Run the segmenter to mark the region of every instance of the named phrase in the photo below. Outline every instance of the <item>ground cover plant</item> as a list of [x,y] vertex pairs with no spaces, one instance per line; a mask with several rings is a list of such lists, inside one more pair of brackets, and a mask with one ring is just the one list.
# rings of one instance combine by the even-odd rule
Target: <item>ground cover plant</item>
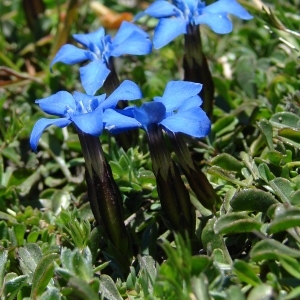
[[281,1],[196,1],[192,0],[143,2],[139,1],[101,1],[7,0],[0,4],[0,299],[300,299],[300,154],[300,118],[299,61],[300,37],[299,0]]

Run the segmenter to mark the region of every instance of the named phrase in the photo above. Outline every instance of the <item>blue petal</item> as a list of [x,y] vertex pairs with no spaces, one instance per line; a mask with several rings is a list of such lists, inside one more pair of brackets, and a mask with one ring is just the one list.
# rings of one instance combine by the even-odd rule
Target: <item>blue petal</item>
[[171,111],[176,110],[188,99],[196,95],[201,91],[202,85],[203,84],[198,83],[183,81],[170,81],[167,85],[165,89],[164,93],[162,97],[155,97],[154,100],[158,102],[162,102],[166,107],[167,111]]
[[146,38],[149,37],[148,33],[147,33],[142,29],[138,26],[130,22],[124,21],[123,21],[118,31],[113,39],[113,44],[116,45],[123,43],[132,33],[133,31],[138,32]]
[[73,96],[69,93],[65,91],[60,91],[55,94],[45,98],[44,99],[36,100],[35,103],[37,103],[43,111],[49,114],[59,116],[65,116],[67,111],[65,110],[70,109],[74,111],[76,110],[76,105]]
[[117,134],[128,130],[139,128],[141,127],[141,125],[135,118],[129,117],[118,112],[112,109],[108,109],[104,111],[103,117],[103,121],[105,124],[105,128],[113,134]]
[[88,95],[94,95],[97,91],[102,86],[110,71],[107,67],[105,63],[104,63],[100,60],[96,60],[91,62],[85,66],[80,68],[80,76],[82,85]]
[[164,126],[168,130],[172,132],[180,132],[195,137],[200,138],[208,135],[211,127],[211,123],[209,119],[205,113],[202,109],[198,107],[178,113],[163,120],[160,124]]
[[195,8],[196,9],[199,2],[198,0],[186,0],[182,1],[185,2],[185,3],[189,8],[192,14],[195,12]]
[[231,22],[228,18],[226,13],[222,12],[224,13],[219,13],[215,14],[211,13],[204,13],[194,19],[195,23],[195,24],[199,25],[200,24],[204,24],[210,27],[215,33],[222,34],[226,34],[231,32],[233,27]]
[[203,9],[203,14],[215,14],[224,13],[231,14],[237,17],[245,20],[249,20],[253,18],[236,0],[220,0],[216,2],[207,6]]
[[144,128],[145,130],[149,124],[157,124],[159,123],[165,118],[166,114],[166,109],[164,105],[162,103],[158,102],[147,102],[149,103],[144,103],[140,108],[136,108],[133,112],[136,120],[142,124]]
[[101,45],[101,39],[104,37],[105,33],[104,28],[99,28],[99,29],[93,32],[85,34],[74,34],[73,36],[76,41],[83,45],[87,48],[90,48],[91,45],[94,44],[98,46],[99,48],[103,47]]
[[164,18],[173,16],[177,15],[181,13],[178,9],[177,7],[166,1],[162,1],[160,0],[151,4],[144,12],[146,14],[150,15],[151,17],[158,18]]
[[91,135],[96,136],[100,136],[103,130],[103,112],[102,108],[99,107],[99,108],[91,112],[83,114],[78,115],[74,115],[72,116],[72,120],[79,129],[84,132]]
[[153,40],[154,48],[158,49],[163,47],[173,40],[178,36],[182,34],[186,34],[187,33],[187,29],[188,21],[183,18],[177,17],[179,18],[168,18],[170,19],[165,18],[161,19],[156,27],[154,32],[154,36]]
[[78,103],[82,102],[84,107],[87,108],[94,110],[105,100],[106,96],[106,94],[98,95],[100,96],[93,96],[82,93],[75,91],[73,94],[73,96],[76,102]]
[[194,96],[185,100],[179,108],[178,110],[181,111],[188,110],[188,109],[200,107],[203,101],[202,100],[197,94],[196,96]]
[[69,119],[65,118],[54,119],[50,119],[42,118],[36,122],[31,133],[30,140],[30,145],[33,151],[36,153],[39,140],[44,130],[48,127],[52,125],[55,125],[61,128],[62,128],[70,124],[71,122]]
[[133,82],[129,80],[124,80],[120,85],[102,104],[103,111],[104,110],[108,108],[115,108],[119,100],[136,100],[141,98],[142,94],[140,88]]
[[121,43],[118,44],[113,41],[113,48],[110,54],[112,56],[116,57],[120,56],[124,54],[137,55],[143,55],[148,54],[151,52],[152,48],[152,43],[150,40],[149,36],[146,36],[138,31],[132,31],[130,35]]
[[78,48],[73,45],[69,44],[65,44],[67,45],[62,46],[53,59],[50,65],[50,70],[54,64],[58,62],[60,62],[71,65],[74,64],[87,60],[86,51],[86,50]]

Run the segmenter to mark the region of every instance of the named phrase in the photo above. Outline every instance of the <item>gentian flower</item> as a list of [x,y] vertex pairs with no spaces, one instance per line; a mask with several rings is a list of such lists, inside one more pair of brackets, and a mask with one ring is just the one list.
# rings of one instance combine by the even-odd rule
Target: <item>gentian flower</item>
[[180,132],[198,138],[206,136],[210,132],[211,123],[204,111],[200,107],[202,100],[198,95],[203,85],[197,83],[182,81],[170,81],[167,85],[162,97],[155,97],[152,102],[145,103],[140,107],[129,107],[123,110],[119,110],[107,109],[104,114],[103,118],[105,123],[105,128],[111,132],[116,133],[135,128],[143,128],[146,132],[152,124],[157,124],[163,127],[167,131],[174,133]]
[[77,42],[87,48],[87,49],[78,48],[73,45],[69,44],[64,45],[58,52],[52,61],[50,67],[52,67],[55,63],[60,62],[67,64],[74,64],[89,60],[91,62],[80,68],[80,76],[82,85],[88,95],[94,95],[101,86],[110,72],[109,65],[109,61],[110,57],[118,57],[125,54],[140,55],[149,54],[152,49],[152,44],[147,33],[137,26],[131,23],[124,21],[121,25],[117,33],[113,39],[110,35],[106,35],[103,28],[98,29],[97,31],[86,34],[74,34],[73,37]]
[[153,3],[142,13],[137,16],[136,19],[146,14],[159,19],[158,25],[155,27],[153,42],[155,48],[158,49],[166,45],[180,35],[188,33],[188,26],[196,26],[202,24],[209,26],[213,31],[219,34],[226,34],[232,32],[232,24],[227,14],[231,14],[243,20],[248,20],[253,17],[235,0],[220,0],[210,5],[206,6],[204,1],[198,0],[172,0],[172,4],[167,1],[159,0]]
[[37,121],[33,128],[30,139],[31,147],[36,153],[38,142],[44,130],[51,125],[55,125],[62,128],[72,123],[83,132],[93,136],[98,136],[102,133],[104,125],[103,122],[103,111],[109,108],[115,108],[119,100],[135,100],[141,98],[141,92],[137,85],[129,80],[125,80],[110,96],[106,98],[106,93],[99,96],[93,96],[77,92],[75,91],[73,95],[66,91],[61,91],[51,96],[36,101],[42,110],[48,114],[60,117],[60,118],[53,119],[43,118]]

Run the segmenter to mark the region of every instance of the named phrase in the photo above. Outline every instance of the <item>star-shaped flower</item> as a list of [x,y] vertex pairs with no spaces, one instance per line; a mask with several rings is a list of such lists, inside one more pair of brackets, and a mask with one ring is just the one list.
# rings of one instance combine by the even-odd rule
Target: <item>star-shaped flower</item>
[[232,24],[227,14],[231,14],[241,19],[248,20],[253,17],[235,0],[220,0],[210,5],[206,6],[204,1],[198,0],[172,0],[172,4],[167,1],[159,0],[153,3],[142,13],[138,15],[136,19],[145,14],[155,18],[159,19],[158,25],[155,27],[153,42],[155,48],[158,49],[166,45],[180,35],[188,33],[188,25],[195,26],[202,24],[209,26],[213,31],[219,34],[224,34],[232,32]]
[[44,130],[51,125],[55,125],[61,128],[65,127],[73,122],[82,132],[95,136],[99,136],[102,132],[104,127],[103,120],[103,112],[107,109],[111,109],[115,108],[119,100],[135,100],[141,98],[142,94],[138,86],[131,81],[125,80],[107,99],[105,94],[98,96],[93,96],[77,92],[72,95],[69,92],[61,91],[49,97],[35,101],[42,110],[48,114],[60,117],[55,119],[42,118],[35,123],[30,138],[30,143],[32,150],[36,152],[37,148],[38,142]]
[[74,34],[73,37],[77,42],[88,49],[78,48],[73,45],[69,44],[64,45],[58,52],[52,61],[50,67],[52,67],[55,63],[60,62],[67,64],[74,64],[89,60],[91,62],[80,68],[80,74],[81,82],[87,94],[94,95],[96,92],[103,84],[110,71],[108,67],[110,56],[118,57],[125,54],[140,55],[149,54],[152,49],[152,44],[147,33],[137,26],[131,23],[124,21],[113,39],[110,35],[105,35],[105,32],[103,28],[98,29],[97,31],[86,34]]
[[124,110],[119,110],[107,109],[105,112],[103,117],[106,129],[113,133],[117,133],[134,128],[143,128],[146,132],[152,124],[157,124],[161,126],[166,130],[174,133],[181,132],[191,136],[200,138],[205,136],[210,132],[211,123],[204,111],[200,107],[202,100],[198,95],[203,85],[197,83],[182,81],[170,81],[167,85],[162,97],[155,97],[152,102],[145,103],[140,107],[129,107]]

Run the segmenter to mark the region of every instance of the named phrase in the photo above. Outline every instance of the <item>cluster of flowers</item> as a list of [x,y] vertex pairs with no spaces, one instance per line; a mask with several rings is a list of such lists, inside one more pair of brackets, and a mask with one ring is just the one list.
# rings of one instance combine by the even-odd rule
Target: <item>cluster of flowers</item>
[[[67,92],[63,91],[49,97],[36,101],[43,111],[51,115],[63,117],[59,119],[42,119],[37,122],[33,129],[30,142],[33,150],[37,150],[38,141],[42,133],[48,126],[53,125],[63,128],[72,122],[84,132],[98,137],[104,128],[114,133],[134,128],[142,128],[146,130],[149,123],[156,123],[173,132],[182,132],[195,137],[202,137],[208,134],[210,127],[210,122],[200,107],[201,99],[196,95],[200,92],[201,84],[178,81],[169,82],[163,96],[154,98],[154,102],[146,103],[139,108],[131,107],[122,112],[115,109],[118,100],[133,100],[141,98],[141,93],[138,87],[131,81],[124,81],[109,98],[104,95],[95,96],[95,94],[102,85],[110,72],[109,65],[110,57],[117,57],[124,54],[139,55],[149,54],[152,50],[152,44],[147,33],[134,24],[124,21],[114,38],[105,34],[103,27],[93,33],[73,35],[74,39],[88,49],[78,48],[70,44],[64,45],[51,62],[51,67],[58,62],[62,62],[66,64],[74,64],[89,60],[88,64],[80,68],[80,79],[86,94],[76,92],[72,95]],[[208,6],[202,1],[196,0],[176,0],[172,4],[166,1],[157,1],[152,4],[142,13],[138,17],[144,14],[160,19],[154,32],[153,42],[154,48],[161,48],[181,34],[188,34],[189,25],[194,26],[204,23],[217,33],[229,33],[232,29],[232,24],[229,18],[228,13],[246,20],[253,18],[244,8],[234,0],[220,0]]]

